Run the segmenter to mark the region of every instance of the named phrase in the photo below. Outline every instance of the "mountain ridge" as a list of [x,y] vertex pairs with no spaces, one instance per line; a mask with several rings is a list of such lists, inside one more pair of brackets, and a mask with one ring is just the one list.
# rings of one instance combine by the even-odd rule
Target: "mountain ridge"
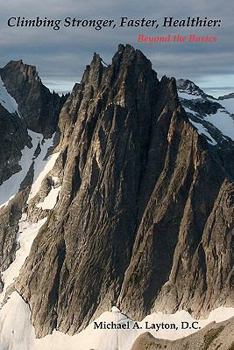
[[[201,91],[192,102],[184,95],[187,85],[180,87],[178,95],[175,79],[164,77],[159,81],[149,60],[139,51],[128,45],[120,45],[109,66],[103,65],[102,60],[98,54],[94,54],[91,64],[86,67],[81,82],[76,84],[66,101],[61,101],[61,112],[54,118],[53,112],[46,126],[40,126],[42,115],[38,118],[25,116],[26,127],[41,134],[39,145],[35,150],[35,167],[42,151],[46,139],[51,139],[54,150],[50,153],[49,141],[45,150],[53,159],[33,195],[28,197],[33,179],[26,181],[20,212],[27,214],[27,220],[34,222],[48,217],[33,242],[30,252],[13,286],[30,307],[37,337],[43,337],[55,329],[72,335],[84,328],[104,311],[115,304],[133,318],[140,319],[154,311],[173,312],[186,309],[196,316],[206,315],[211,310],[222,305],[233,306],[231,276],[232,260],[230,247],[233,227],[233,198],[234,190],[231,173],[234,164],[218,155],[217,149],[225,146],[229,152],[233,152],[233,142],[205,120],[209,112],[211,116],[220,109],[219,101],[210,101]],[[21,87],[22,80],[27,85],[31,95],[28,107],[33,111],[33,93],[35,86],[41,91],[40,79],[36,77],[36,70],[23,67],[19,61],[15,74],[12,64],[5,70],[4,83],[19,104],[19,112],[23,115],[20,105],[20,94],[15,91]],[[206,135],[200,135],[194,123],[206,125],[216,143]],[[57,193],[52,206],[44,209],[41,205],[50,193]],[[51,136],[57,130],[57,141]],[[20,84],[12,86],[19,78]]]

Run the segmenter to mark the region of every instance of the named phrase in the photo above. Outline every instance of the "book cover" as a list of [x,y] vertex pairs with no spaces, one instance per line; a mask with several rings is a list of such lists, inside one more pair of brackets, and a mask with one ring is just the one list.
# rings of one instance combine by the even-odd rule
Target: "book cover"
[[158,349],[185,350],[234,350],[233,234],[234,230],[234,122],[233,3],[216,0],[209,2],[138,1],[133,2],[56,0],[50,1],[12,0],[1,4],[0,25],[0,43],[1,47],[0,70],[0,350],[153,350]]

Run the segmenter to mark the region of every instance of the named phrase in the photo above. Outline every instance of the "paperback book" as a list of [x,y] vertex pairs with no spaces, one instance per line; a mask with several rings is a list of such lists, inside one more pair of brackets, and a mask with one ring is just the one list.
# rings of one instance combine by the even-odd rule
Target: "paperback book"
[[1,46],[0,71],[0,350],[234,350],[233,235],[234,229],[234,129],[233,2],[174,1],[151,0],[130,2],[57,0],[40,2],[32,0],[12,0],[1,4],[0,25],[0,42]]

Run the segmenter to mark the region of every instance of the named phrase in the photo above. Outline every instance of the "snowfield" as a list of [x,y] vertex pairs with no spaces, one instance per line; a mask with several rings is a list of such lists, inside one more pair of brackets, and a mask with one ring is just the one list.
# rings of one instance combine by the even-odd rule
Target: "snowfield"
[[19,225],[18,238],[19,248],[16,252],[16,257],[14,261],[10,265],[2,274],[2,279],[4,283],[4,288],[2,293],[0,293],[0,303],[2,302],[5,296],[8,287],[13,283],[15,278],[19,275],[20,270],[24,263],[28,255],[29,255],[32,244],[40,229],[47,219],[45,218],[41,220],[36,223],[32,223],[27,220],[26,214],[23,214],[21,220],[19,221]]
[[22,150],[22,154],[21,159],[19,163],[21,170],[13,175],[0,186],[0,207],[1,207],[8,204],[9,200],[13,198],[18,192],[20,188],[20,186],[31,166],[32,165],[34,153],[38,145],[42,140],[43,136],[40,134],[36,133],[32,131],[28,131],[29,136],[31,137],[32,143],[32,148],[28,148],[27,146]]
[[[2,309],[0,315],[0,346],[1,350],[88,350],[92,349],[99,350],[130,350],[136,338],[141,334],[147,331],[145,325],[147,320],[150,324],[163,322],[168,324],[175,323],[180,329],[181,325],[181,321],[196,322],[187,312],[181,311],[171,314],[153,313],[137,324],[143,329],[133,329],[134,322],[114,307],[111,311],[105,312],[96,320],[89,325],[85,330],[78,334],[71,336],[55,331],[52,334],[40,339],[36,339],[34,329],[30,320],[30,309],[17,292],[14,292]],[[219,322],[226,320],[234,315],[234,308],[218,308],[210,313],[209,317],[203,320],[199,320],[199,326],[203,327],[214,321]],[[181,338],[195,332],[195,330],[164,330],[158,331],[150,331],[152,335],[158,338],[171,339],[171,340]],[[130,329],[97,329],[94,322],[98,323],[103,322],[128,325]]]
[[[234,120],[231,115],[234,114],[234,98],[227,98],[223,100],[212,99],[211,97],[206,97],[212,102],[217,102],[224,107],[219,109],[216,113],[212,114],[206,114],[203,119],[211,124],[222,133],[225,138],[227,137],[234,141]],[[206,136],[209,143],[213,145],[217,144],[216,140],[210,135],[208,130],[201,123],[195,122],[190,118],[190,121],[198,131],[198,133]],[[183,99],[190,100],[194,100],[198,99],[202,100],[202,98],[197,91],[192,92],[185,90],[179,90],[178,95],[183,105]],[[199,118],[199,114],[192,109],[192,107],[188,108],[189,107],[184,106],[185,111]]]
[[206,136],[208,142],[213,145],[217,145],[217,142],[212,137],[209,132],[202,124],[195,122],[192,120],[190,120],[190,121],[197,130],[200,135],[202,135]]
[[49,149],[53,146],[54,138],[55,135],[53,135],[52,138],[44,140],[43,141],[40,146],[41,147],[41,151],[37,158],[35,163],[34,166],[34,177],[33,182],[29,196],[28,201],[28,202],[36,195],[40,188],[42,182],[45,177],[52,169],[58,157],[59,153],[59,152],[53,154],[46,158],[45,158]]
[[197,99],[201,99],[201,97],[198,93],[197,95],[185,92],[183,92],[179,91],[178,94],[179,98],[193,100]]
[[61,188],[61,186],[57,187],[53,187],[46,198],[41,202],[40,202],[36,205],[38,208],[42,208],[43,210],[50,209],[50,210],[53,209],[56,204]]
[[[0,207],[7,205],[10,200],[19,192],[20,186],[22,182],[26,176],[32,164],[33,165],[34,173],[34,177],[33,182],[29,196],[28,201],[33,198],[40,188],[42,181],[49,171],[52,169],[59,154],[59,152],[53,154],[46,158],[47,153],[49,149],[53,146],[54,135],[49,139],[44,140],[42,134],[36,133],[32,131],[28,130],[28,133],[31,138],[32,142],[32,148],[25,147],[22,151],[22,155],[19,163],[21,170],[15,174],[14,174],[0,186]],[[39,143],[41,151],[35,160],[34,153]]]
[[226,112],[226,110],[219,109],[217,112],[218,113],[207,115],[205,118],[205,120],[209,122],[215,126],[216,128],[220,130],[220,131],[223,135],[228,137],[234,141],[234,121],[230,115],[230,114]]

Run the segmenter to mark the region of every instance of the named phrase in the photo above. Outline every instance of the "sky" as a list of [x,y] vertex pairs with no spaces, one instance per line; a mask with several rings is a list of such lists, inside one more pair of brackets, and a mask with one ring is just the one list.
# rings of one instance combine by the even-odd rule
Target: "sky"
[[[22,59],[25,63],[36,65],[43,82],[51,89],[61,92],[71,90],[74,83],[80,81],[86,65],[90,63],[94,52],[99,53],[105,62],[110,63],[119,43],[130,44],[141,51],[151,60],[154,69],[160,77],[164,75],[185,78],[192,80],[207,91],[216,95],[234,92],[234,42],[233,38],[234,32],[233,20],[234,6],[233,0],[222,1],[218,0],[209,1],[199,0],[194,1],[184,0],[137,0],[133,1],[113,0],[45,0],[41,1],[29,0],[0,0],[1,5],[0,18],[0,45],[1,49],[0,66],[4,66],[8,61]],[[8,20],[11,16],[29,19],[34,19],[38,16],[42,19],[61,19],[62,23],[67,16],[78,19],[113,19],[117,25],[113,28],[105,28],[101,29],[74,27],[64,28],[61,24],[61,30],[56,30],[49,28],[8,27]],[[200,36],[217,36],[217,42],[213,43],[142,43],[136,42],[139,34],[147,36],[185,35],[194,34]],[[162,26],[164,17],[173,17],[173,19],[187,19],[188,16],[222,20],[220,27],[201,28],[167,27]],[[159,28],[149,27],[135,28],[118,26],[121,17],[128,17],[128,19],[158,19]]]

